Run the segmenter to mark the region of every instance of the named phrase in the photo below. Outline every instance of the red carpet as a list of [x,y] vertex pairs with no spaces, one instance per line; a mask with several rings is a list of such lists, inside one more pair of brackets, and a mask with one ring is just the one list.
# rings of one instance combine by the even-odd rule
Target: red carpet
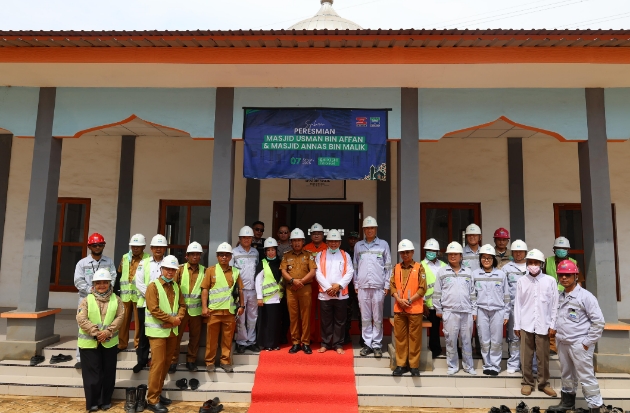
[[252,392],[252,403],[247,413],[279,413],[289,412],[312,413],[332,412],[339,413],[358,413],[358,400],[355,383],[353,350],[348,344],[345,348],[346,354],[340,355],[331,349],[323,354],[317,353],[318,346],[313,346],[313,355],[307,355],[302,352],[295,354],[288,354],[289,346],[284,346],[278,351],[261,351]]

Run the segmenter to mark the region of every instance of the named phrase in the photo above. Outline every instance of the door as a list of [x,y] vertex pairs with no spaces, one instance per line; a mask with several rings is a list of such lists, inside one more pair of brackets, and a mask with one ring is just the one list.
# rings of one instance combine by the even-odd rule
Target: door
[[201,244],[204,251],[201,261],[202,265],[207,265],[208,259],[208,250],[210,227],[210,201],[198,200],[160,200],[160,210],[159,233],[164,235],[167,239],[169,246],[167,250],[167,254],[171,254],[177,257],[180,263],[185,263],[185,255],[187,247],[191,242],[195,241]]
[[[446,247],[450,242],[456,241],[465,246],[465,229],[469,224],[475,223],[481,227],[481,209],[479,203],[421,203],[421,229],[422,233],[421,248],[427,239],[434,238],[439,242],[441,253],[444,253]],[[422,247],[421,252],[421,256],[424,257],[424,249]]]

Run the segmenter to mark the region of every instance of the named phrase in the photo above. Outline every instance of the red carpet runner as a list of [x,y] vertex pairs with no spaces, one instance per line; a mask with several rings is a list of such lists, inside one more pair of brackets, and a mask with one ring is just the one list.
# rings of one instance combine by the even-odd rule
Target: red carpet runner
[[313,355],[307,355],[300,351],[296,354],[288,354],[288,346],[283,346],[280,351],[261,351],[252,392],[252,403],[247,413],[283,413],[288,412],[311,413],[333,412],[338,413],[358,413],[358,399],[355,382],[353,350],[349,344],[345,348],[346,354],[340,355],[331,349],[323,354],[317,353],[318,346],[313,346]]

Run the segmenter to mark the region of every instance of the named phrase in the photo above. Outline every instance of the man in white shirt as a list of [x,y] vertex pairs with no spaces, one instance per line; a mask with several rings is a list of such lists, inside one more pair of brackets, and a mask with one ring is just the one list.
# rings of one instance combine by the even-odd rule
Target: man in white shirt
[[347,313],[348,286],[352,280],[354,272],[351,257],[347,252],[339,249],[341,242],[340,232],[333,229],[328,232],[326,240],[327,249],[317,254],[315,261],[317,265],[316,274],[316,279],[319,285],[320,316],[321,348],[317,351],[322,354],[333,347],[338,354],[344,354],[343,346]]
[[532,367],[534,351],[536,354],[538,369],[537,381],[539,390],[552,397],[557,397],[556,393],[549,383],[549,368],[550,336],[556,335],[555,328],[557,316],[558,296],[556,280],[541,271],[545,258],[537,248],[529,251],[526,257],[527,263],[527,274],[518,279],[515,297],[514,316],[514,332],[521,340],[522,384],[521,394],[529,397],[535,384]]

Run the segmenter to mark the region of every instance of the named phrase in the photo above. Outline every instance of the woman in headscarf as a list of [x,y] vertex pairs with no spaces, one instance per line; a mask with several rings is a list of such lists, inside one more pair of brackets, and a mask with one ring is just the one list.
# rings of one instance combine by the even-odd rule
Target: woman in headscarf
[[281,343],[282,335],[282,307],[281,300],[284,294],[284,289],[282,275],[280,269],[281,260],[277,256],[277,241],[273,238],[267,238],[264,243],[265,258],[260,259],[256,271],[255,285],[259,309],[257,341],[259,346],[267,351],[278,350]]

